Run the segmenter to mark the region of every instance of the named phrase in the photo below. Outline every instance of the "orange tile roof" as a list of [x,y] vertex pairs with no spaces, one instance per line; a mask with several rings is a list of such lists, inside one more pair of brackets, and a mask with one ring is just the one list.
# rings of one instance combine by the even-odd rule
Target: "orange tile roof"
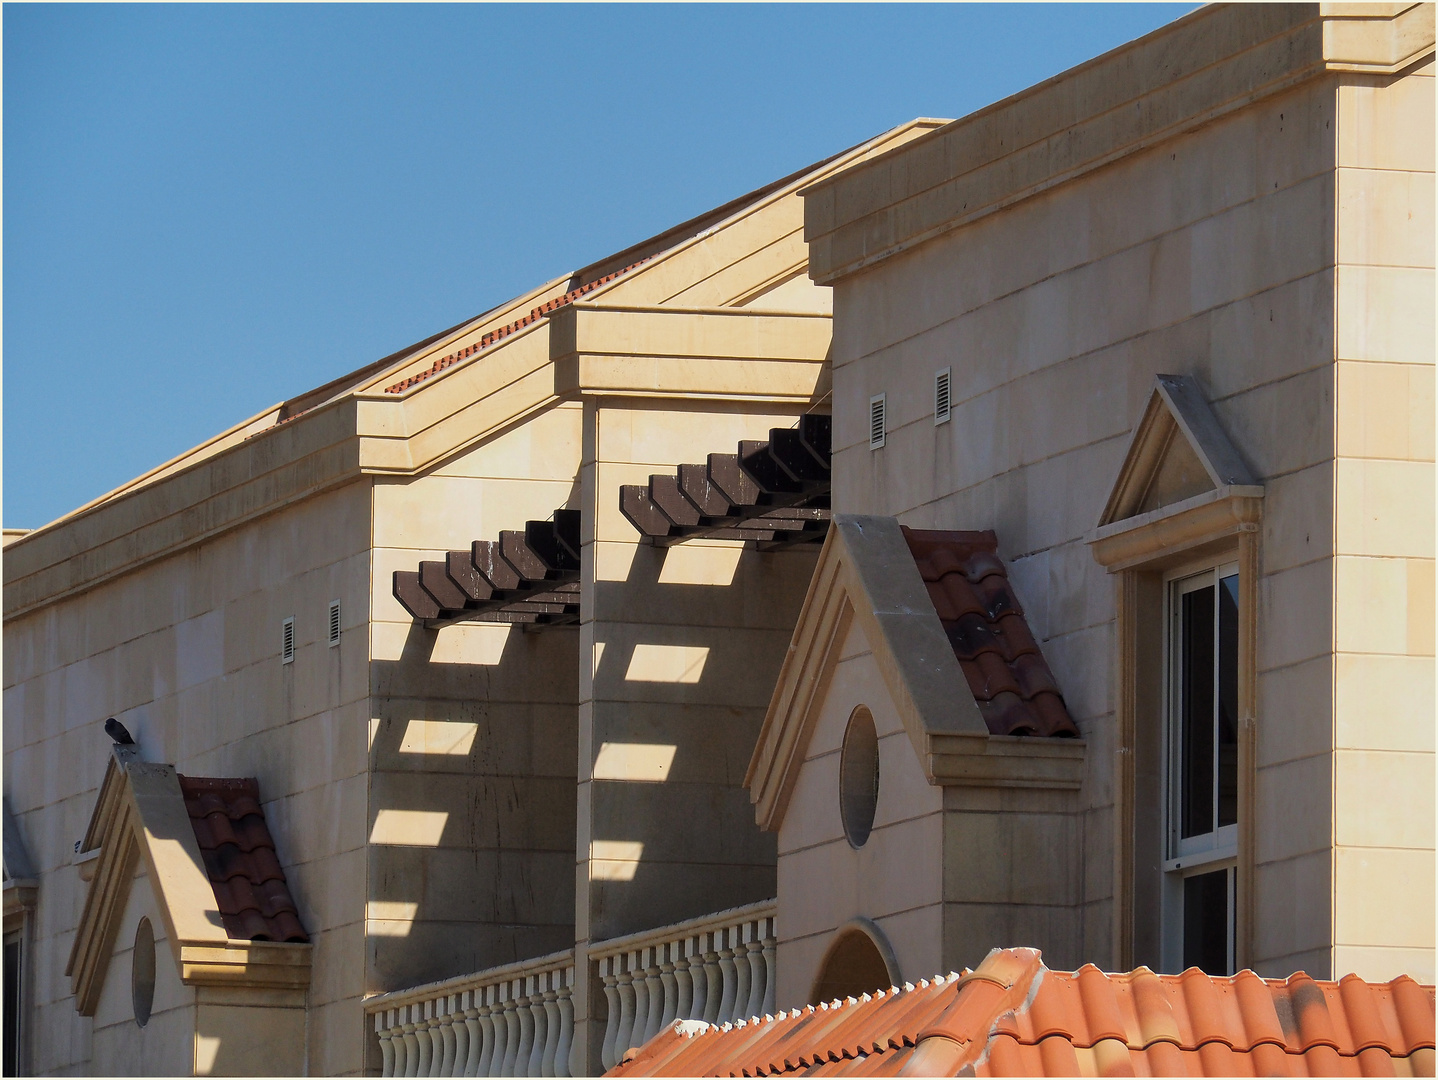
[[984,720],[992,734],[1078,737],[1080,733],[1070,716],[1058,686],[1032,634],[997,551],[997,539],[994,531],[928,531],[903,528],[903,533]]
[[253,778],[207,778],[178,776],[186,807],[227,934],[234,939],[300,942],[309,940],[302,926],[259,801],[258,781]]
[[625,1057],[610,1076],[716,1075],[763,1076],[780,1074],[847,1075],[1104,1076],[1139,1075],[1245,1076],[1434,1075],[1434,989],[1403,976],[1384,984],[1370,984],[1352,975],[1335,982],[1317,981],[1300,972],[1285,980],[1263,979],[1249,970],[1230,977],[1209,976],[1194,968],[1179,975],[1158,975],[1143,967],[1126,974],[1106,974],[1090,964],[1074,972],[1049,971],[1034,949],[993,950],[977,970],[818,1006],[718,1027],[680,1020]]
[[584,284],[533,309],[525,316],[511,323],[484,334],[478,341],[436,360],[429,368],[408,377],[386,388],[386,393],[398,394],[478,352],[493,343],[509,336],[555,310],[566,306],[597,288],[632,270],[654,256],[649,256],[634,263]]

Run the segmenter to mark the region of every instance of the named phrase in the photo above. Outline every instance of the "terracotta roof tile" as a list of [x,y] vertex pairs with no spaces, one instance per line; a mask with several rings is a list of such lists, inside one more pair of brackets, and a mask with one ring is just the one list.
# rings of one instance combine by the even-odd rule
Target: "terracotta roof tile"
[[202,778],[179,775],[179,781],[194,832],[227,934],[234,939],[307,942],[259,801],[258,782],[252,778]]
[[386,393],[398,394],[459,362],[472,356],[488,346],[511,335],[557,309],[567,305],[635,268],[654,256],[649,256],[552,299],[533,309],[525,316],[511,323],[484,334],[478,341],[436,360],[429,368],[408,377],[386,388]]
[[997,551],[997,537],[992,531],[972,532],[924,531],[906,528],[902,530],[987,727],[995,735],[1079,736],[1079,732],[1067,710],[1057,684],[1028,625]]
[[1434,1061],[1434,989],[1403,976],[1384,984],[1370,984],[1350,974],[1338,982],[1319,982],[1300,972],[1285,980],[1262,979],[1249,970],[1230,977],[1209,976],[1193,968],[1179,975],[1158,975],[1143,967],[1127,974],[1107,974],[1090,965],[1073,972],[1048,971],[1035,949],[994,950],[977,970],[819,1006],[719,1027],[681,1021],[628,1055],[610,1076],[699,1075],[762,1076],[781,1074],[845,1075],[952,1074],[963,1068],[978,1076],[1175,1075],[1214,1076],[1431,1075]]

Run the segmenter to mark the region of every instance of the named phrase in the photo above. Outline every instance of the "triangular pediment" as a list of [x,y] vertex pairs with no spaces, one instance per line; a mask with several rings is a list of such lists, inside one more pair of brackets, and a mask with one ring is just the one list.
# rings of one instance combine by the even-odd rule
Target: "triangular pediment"
[[83,1015],[94,1014],[125,906],[142,860],[178,966],[181,962],[181,946],[196,945],[224,948],[229,942],[173,765],[142,762],[134,747],[115,745],[80,852],[97,851],[85,903],[66,970],[71,979],[77,1010]]
[[835,515],[818,561],[745,780],[761,828],[777,830],[785,812],[848,631],[856,621],[861,626],[896,711],[931,781],[935,738],[971,738],[987,743],[989,734],[897,520],[888,517]]
[[1251,487],[1257,482],[1224,431],[1196,380],[1189,376],[1159,374],[1144,413],[1134,433],[1121,468],[1099,522],[1099,528],[1182,503],[1199,496],[1234,487]]

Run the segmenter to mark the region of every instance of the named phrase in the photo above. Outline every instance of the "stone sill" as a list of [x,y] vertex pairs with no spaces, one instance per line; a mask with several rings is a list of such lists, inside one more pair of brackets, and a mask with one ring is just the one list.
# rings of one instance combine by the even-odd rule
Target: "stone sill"
[[1082,740],[1048,737],[945,735],[929,734],[928,739],[928,769],[933,784],[945,786],[1078,790],[1083,780],[1086,742]]

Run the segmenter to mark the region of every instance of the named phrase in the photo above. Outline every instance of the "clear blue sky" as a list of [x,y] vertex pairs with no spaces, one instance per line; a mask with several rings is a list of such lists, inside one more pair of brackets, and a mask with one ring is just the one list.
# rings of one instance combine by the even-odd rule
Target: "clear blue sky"
[[917,115],[959,117],[1175,19],[1190,5],[886,6],[116,6],[7,4],[3,10],[4,194],[3,525],[37,527],[254,413]]

